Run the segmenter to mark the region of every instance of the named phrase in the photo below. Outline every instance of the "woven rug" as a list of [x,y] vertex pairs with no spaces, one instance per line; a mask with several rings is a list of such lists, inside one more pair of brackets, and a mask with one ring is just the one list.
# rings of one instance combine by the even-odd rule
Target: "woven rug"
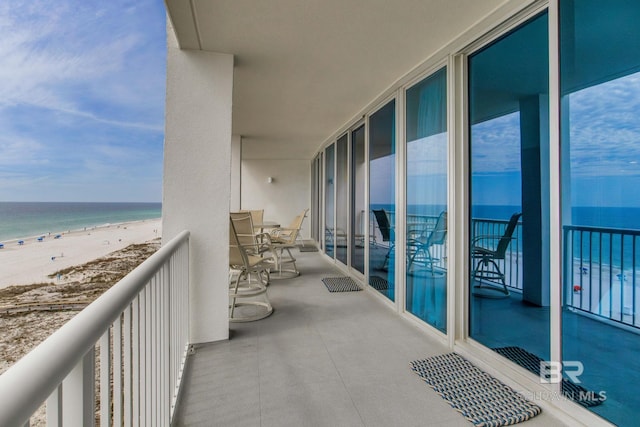
[[528,420],[541,413],[541,408],[525,399],[522,395],[480,369],[456,353],[450,353],[410,362],[411,369],[418,375],[435,391],[470,422],[476,426],[487,427],[494,427],[510,425]]
[[331,277],[327,278],[323,278],[322,281],[330,292],[342,292],[361,291],[361,289],[357,283],[353,279],[349,277]]
[[369,285],[375,289],[380,291],[384,290],[388,290],[389,286],[389,282],[385,279],[381,277],[377,276],[370,276],[369,281]]
[[[536,375],[540,375],[540,363],[544,360],[532,353],[531,353],[520,347],[514,346],[509,347],[493,348],[493,350]],[[588,407],[598,406],[605,401],[598,393],[588,391],[587,389],[563,377],[562,382],[562,394],[573,401],[583,406]]]

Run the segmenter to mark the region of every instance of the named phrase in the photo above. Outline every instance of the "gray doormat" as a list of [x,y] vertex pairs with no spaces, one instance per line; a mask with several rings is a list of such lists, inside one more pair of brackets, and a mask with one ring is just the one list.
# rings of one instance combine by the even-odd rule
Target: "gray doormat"
[[318,252],[318,248],[314,245],[298,245],[298,248],[300,252]]
[[332,277],[328,278],[323,278],[322,281],[330,292],[340,292],[361,291],[361,289],[357,283],[353,279],[349,277]]
[[541,413],[541,408],[533,403],[528,401],[520,394],[474,365],[456,353],[450,353],[410,362],[411,369],[418,375],[435,391],[470,422],[476,426],[491,427],[510,425],[528,420]]
[[378,290],[388,290],[389,286],[389,282],[385,279],[379,276],[370,276],[369,281],[369,285],[375,289]]
[[[544,360],[532,353],[520,347],[514,346],[509,347],[493,348],[493,350],[536,375],[540,375],[540,363]],[[598,406],[603,403],[605,399],[601,397],[598,393],[588,390],[580,385],[576,384],[566,378],[562,378],[562,394],[573,401],[583,406],[588,407]]]

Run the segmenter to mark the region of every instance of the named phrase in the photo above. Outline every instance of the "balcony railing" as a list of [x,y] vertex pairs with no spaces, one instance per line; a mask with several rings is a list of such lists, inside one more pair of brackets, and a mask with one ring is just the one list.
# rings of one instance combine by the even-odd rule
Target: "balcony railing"
[[[169,426],[172,419],[188,348],[189,233],[185,231],[169,242],[4,373],[0,378],[0,426],[29,425],[31,417],[46,399],[46,418],[48,426],[94,425],[96,421],[96,389],[99,396],[99,418],[101,426],[120,425],[140,425]],[[99,353],[99,366],[96,370],[96,353]]]
[[637,275],[640,265],[640,230],[605,228],[578,226],[564,226],[564,281],[565,285],[564,300],[565,307],[600,318],[638,328],[640,327],[640,319],[636,314],[636,308],[640,302],[640,293],[636,288],[639,281]]
[[[523,253],[522,240],[522,222],[519,221],[513,233],[511,242],[506,251],[504,260],[497,260],[505,277],[505,281],[508,288],[515,290],[522,291],[523,287],[523,274],[521,258]],[[502,236],[508,224],[509,220],[501,220],[478,218],[472,218],[471,223],[471,231],[472,241],[474,236]]]

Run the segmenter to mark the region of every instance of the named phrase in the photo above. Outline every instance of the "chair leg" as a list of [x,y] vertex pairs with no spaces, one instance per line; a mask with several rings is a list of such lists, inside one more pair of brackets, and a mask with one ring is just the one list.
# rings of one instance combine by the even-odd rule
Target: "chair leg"
[[[484,288],[488,290],[492,290],[503,294],[499,297],[506,297],[510,295],[510,293],[506,285],[505,277],[497,263],[492,258],[481,258],[478,262],[472,273],[471,277],[476,280],[477,284],[474,286],[477,288]],[[502,289],[492,286],[486,287],[482,287],[482,279],[495,282],[497,279],[502,286]],[[478,296],[487,296],[489,295],[475,294]],[[489,269],[491,264],[493,269]]]

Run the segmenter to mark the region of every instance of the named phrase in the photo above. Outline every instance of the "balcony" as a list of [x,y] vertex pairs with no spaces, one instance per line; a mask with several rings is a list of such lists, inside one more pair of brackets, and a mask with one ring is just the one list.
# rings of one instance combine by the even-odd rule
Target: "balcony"
[[[4,425],[16,425],[38,407],[41,400],[47,396],[47,425],[72,425],[74,419],[89,422],[94,419],[93,378],[98,378],[101,402],[110,402],[111,411],[100,408],[100,425],[121,424],[115,421],[121,418],[123,425],[168,425],[173,416],[173,425],[279,425],[420,425],[426,423],[448,425],[468,425],[467,421],[409,370],[409,361],[448,352],[446,346],[391,310],[373,291],[329,293],[321,282],[322,277],[341,275],[320,253],[297,253],[302,275],[294,279],[273,281],[269,288],[269,296],[276,311],[269,317],[256,322],[231,324],[231,340],[190,346],[186,364],[182,363],[186,348],[181,342],[184,323],[167,320],[161,312],[151,310],[150,301],[165,301],[166,290],[185,280],[179,272],[189,263],[184,244],[173,241],[166,246],[173,248],[141,266],[116,286],[139,290],[113,310],[107,310],[109,302],[99,298],[90,313],[104,312],[106,321],[84,322],[86,332],[76,328],[78,340],[64,347],[48,345],[49,340],[70,339],[69,328],[59,331],[44,343],[47,359],[41,349],[19,362],[20,366],[0,382],[3,397],[13,395],[13,399],[3,399],[0,414]],[[93,348],[86,334],[114,344],[122,340],[124,345],[113,345],[114,352],[100,359],[112,361],[94,373],[79,347]],[[530,421],[528,425],[562,425],[547,412]],[[83,389],[90,397],[71,402]],[[176,407],[174,389],[181,384],[180,398]],[[185,290],[171,298],[184,302]],[[35,370],[41,373],[32,381],[26,381]],[[113,382],[105,380],[104,374],[112,373]],[[183,235],[176,240],[183,242],[187,238]],[[184,316],[186,308],[176,310]],[[158,304],[165,310],[170,307],[166,304]],[[124,333],[130,327],[132,334]]]
[[[196,346],[185,374],[183,395],[176,417],[177,425],[274,426],[326,425],[365,426],[414,425],[469,425],[462,417],[407,368],[410,361],[448,352],[444,345],[395,313],[373,291],[330,293],[321,282],[322,278],[344,275],[317,253],[300,253],[296,255],[302,275],[294,279],[273,281],[269,288],[269,297],[275,310],[271,316],[258,322],[231,325],[231,340]],[[526,425],[562,425],[546,412]]]

